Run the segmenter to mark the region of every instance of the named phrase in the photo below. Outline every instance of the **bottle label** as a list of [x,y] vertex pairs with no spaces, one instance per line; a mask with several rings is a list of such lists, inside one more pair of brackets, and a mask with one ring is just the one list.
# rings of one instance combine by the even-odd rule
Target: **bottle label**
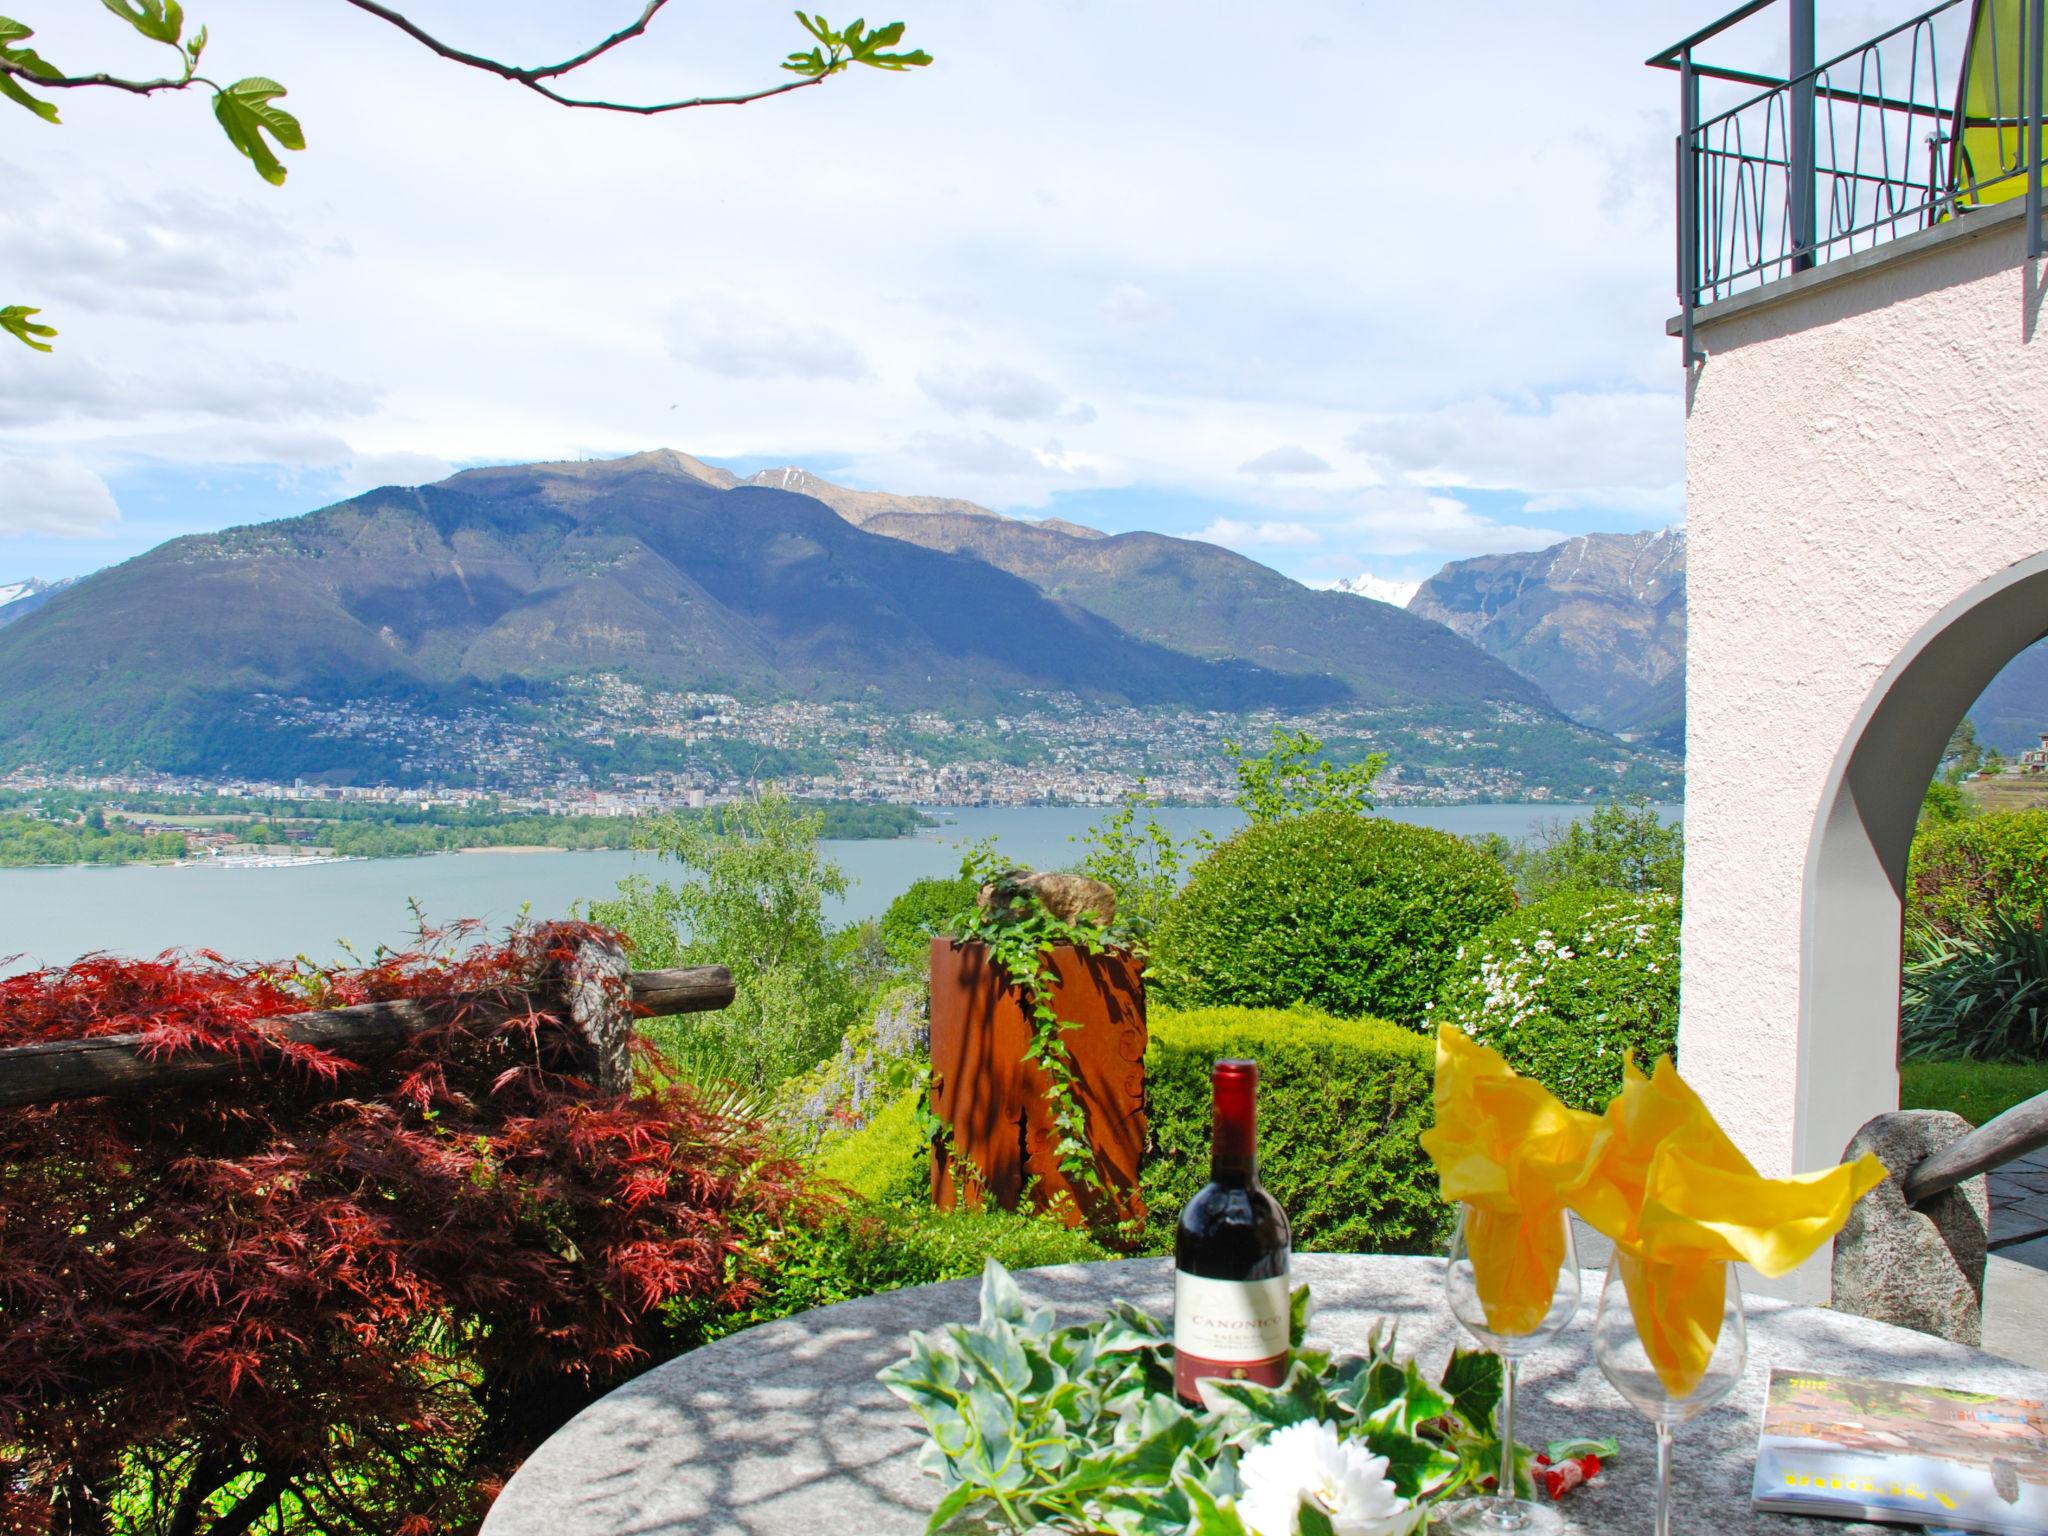
[[1290,1304],[1287,1276],[1251,1281],[1229,1281],[1197,1276],[1176,1270],[1174,1333],[1176,1392],[1191,1401],[1198,1397],[1193,1383],[1204,1376],[1246,1380],[1263,1385],[1279,1385],[1285,1376],[1289,1341]]

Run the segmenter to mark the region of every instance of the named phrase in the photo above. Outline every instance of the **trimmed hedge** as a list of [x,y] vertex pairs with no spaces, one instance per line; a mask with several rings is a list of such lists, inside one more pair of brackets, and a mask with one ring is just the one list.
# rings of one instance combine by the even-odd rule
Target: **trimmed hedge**
[[1451,834],[1395,821],[1327,811],[1248,826],[1201,861],[1157,928],[1147,983],[1156,999],[1181,1008],[1224,1006],[1282,1008],[1304,1005],[1344,1017],[1388,1017],[1418,1028],[1461,941],[1516,904],[1512,883],[1497,861]]
[[1180,1208],[1208,1178],[1213,1119],[1211,1073],[1216,1060],[1234,1056],[1259,1062],[1259,1155],[1262,1180],[1290,1215],[1297,1251],[1419,1253],[1440,1251],[1452,1214],[1439,1197],[1436,1173],[1417,1140],[1431,1121],[1435,1048],[1432,1039],[1378,1019],[1342,1019],[1306,1010],[1219,1008],[1183,1012],[1153,1008],[1146,1064],[1151,1147],[1141,1181],[1148,1212],[1145,1247],[1170,1253]]
[[1680,905],[1676,897],[1583,891],[1559,893],[1499,919],[1459,950],[1460,968],[1447,980],[1430,1016],[1433,1023],[1450,1023],[1501,1054],[1517,1071],[1541,1081],[1571,1107],[1598,1112],[1621,1091],[1624,1056],[1631,1048],[1645,1068],[1660,1054],[1675,1051],[1678,1019]]
[[1968,918],[1988,919],[1997,914],[2033,916],[2048,906],[2048,810],[2031,809],[2014,812],[1987,812],[1966,820],[1924,825],[1914,839],[1909,857],[1907,907],[1908,923],[1927,925],[1950,937],[1960,935]]

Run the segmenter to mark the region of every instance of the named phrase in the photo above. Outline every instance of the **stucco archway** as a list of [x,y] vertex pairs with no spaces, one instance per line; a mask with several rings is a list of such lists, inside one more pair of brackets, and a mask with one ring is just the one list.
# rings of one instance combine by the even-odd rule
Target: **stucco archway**
[[1823,790],[1808,850],[1803,897],[1795,1167],[1818,1168],[1834,1162],[1875,1104],[1898,1104],[1896,1049],[1906,867],[1919,808],[1951,733],[1996,674],[2023,649],[2048,635],[2048,552],[2016,563],[1955,599],[1919,631],[1872,688],[1844,741]]

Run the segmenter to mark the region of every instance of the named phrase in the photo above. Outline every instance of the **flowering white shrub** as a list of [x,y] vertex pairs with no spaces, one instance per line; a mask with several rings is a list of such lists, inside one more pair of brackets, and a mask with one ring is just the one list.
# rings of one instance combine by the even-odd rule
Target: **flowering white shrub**
[[1570,892],[1548,898],[1498,920],[1460,948],[1457,962],[1428,1015],[1429,1027],[1448,1022],[1498,1051],[1520,1072],[1538,1078],[1573,1107],[1600,1110],[1620,1089],[1624,1056],[1631,1049],[1647,1068],[1658,1054],[1674,1051],[1678,1014],[1679,900],[1661,893],[1635,896],[1611,892]]

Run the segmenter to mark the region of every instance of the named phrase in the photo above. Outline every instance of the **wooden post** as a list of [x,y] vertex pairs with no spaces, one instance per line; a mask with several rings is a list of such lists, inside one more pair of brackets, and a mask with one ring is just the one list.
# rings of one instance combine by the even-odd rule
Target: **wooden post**
[[[232,1055],[148,1054],[143,1034],[131,1033],[0,1049],[0,1109],[97,1096],[135,1096],[226,1079],[262,1065],[251,1058]],[[581,1036],[600,1093],[625,1092],[622,1071],[631,1017],[719,1010],[733,1002],[734,986],[729,970],[719,966],[627,974],[625,978],[631,1010],[615,1002],[616,989],[600,984],[600,977],[623,973],[624,956],[606,946],[586,946],[568,976],[570,1024]],[[521,1012],[496,993],[462,998],[399,1000],[255,1021],[258,1027],[282,1040],[310,1044],[360,1063],[386,1056],[445,1017],[445,1010],[458,1004],[499,1019]],[[580,1001],[586,987],[593,1000]]]
[[578,945],[562,981],[569,1025],[579,1041],[578,1050],[598,1096],[617,1097],[631,1092],[631,1044],[633,1021],[627,960],[623,947],[613,941],[593,939]]

